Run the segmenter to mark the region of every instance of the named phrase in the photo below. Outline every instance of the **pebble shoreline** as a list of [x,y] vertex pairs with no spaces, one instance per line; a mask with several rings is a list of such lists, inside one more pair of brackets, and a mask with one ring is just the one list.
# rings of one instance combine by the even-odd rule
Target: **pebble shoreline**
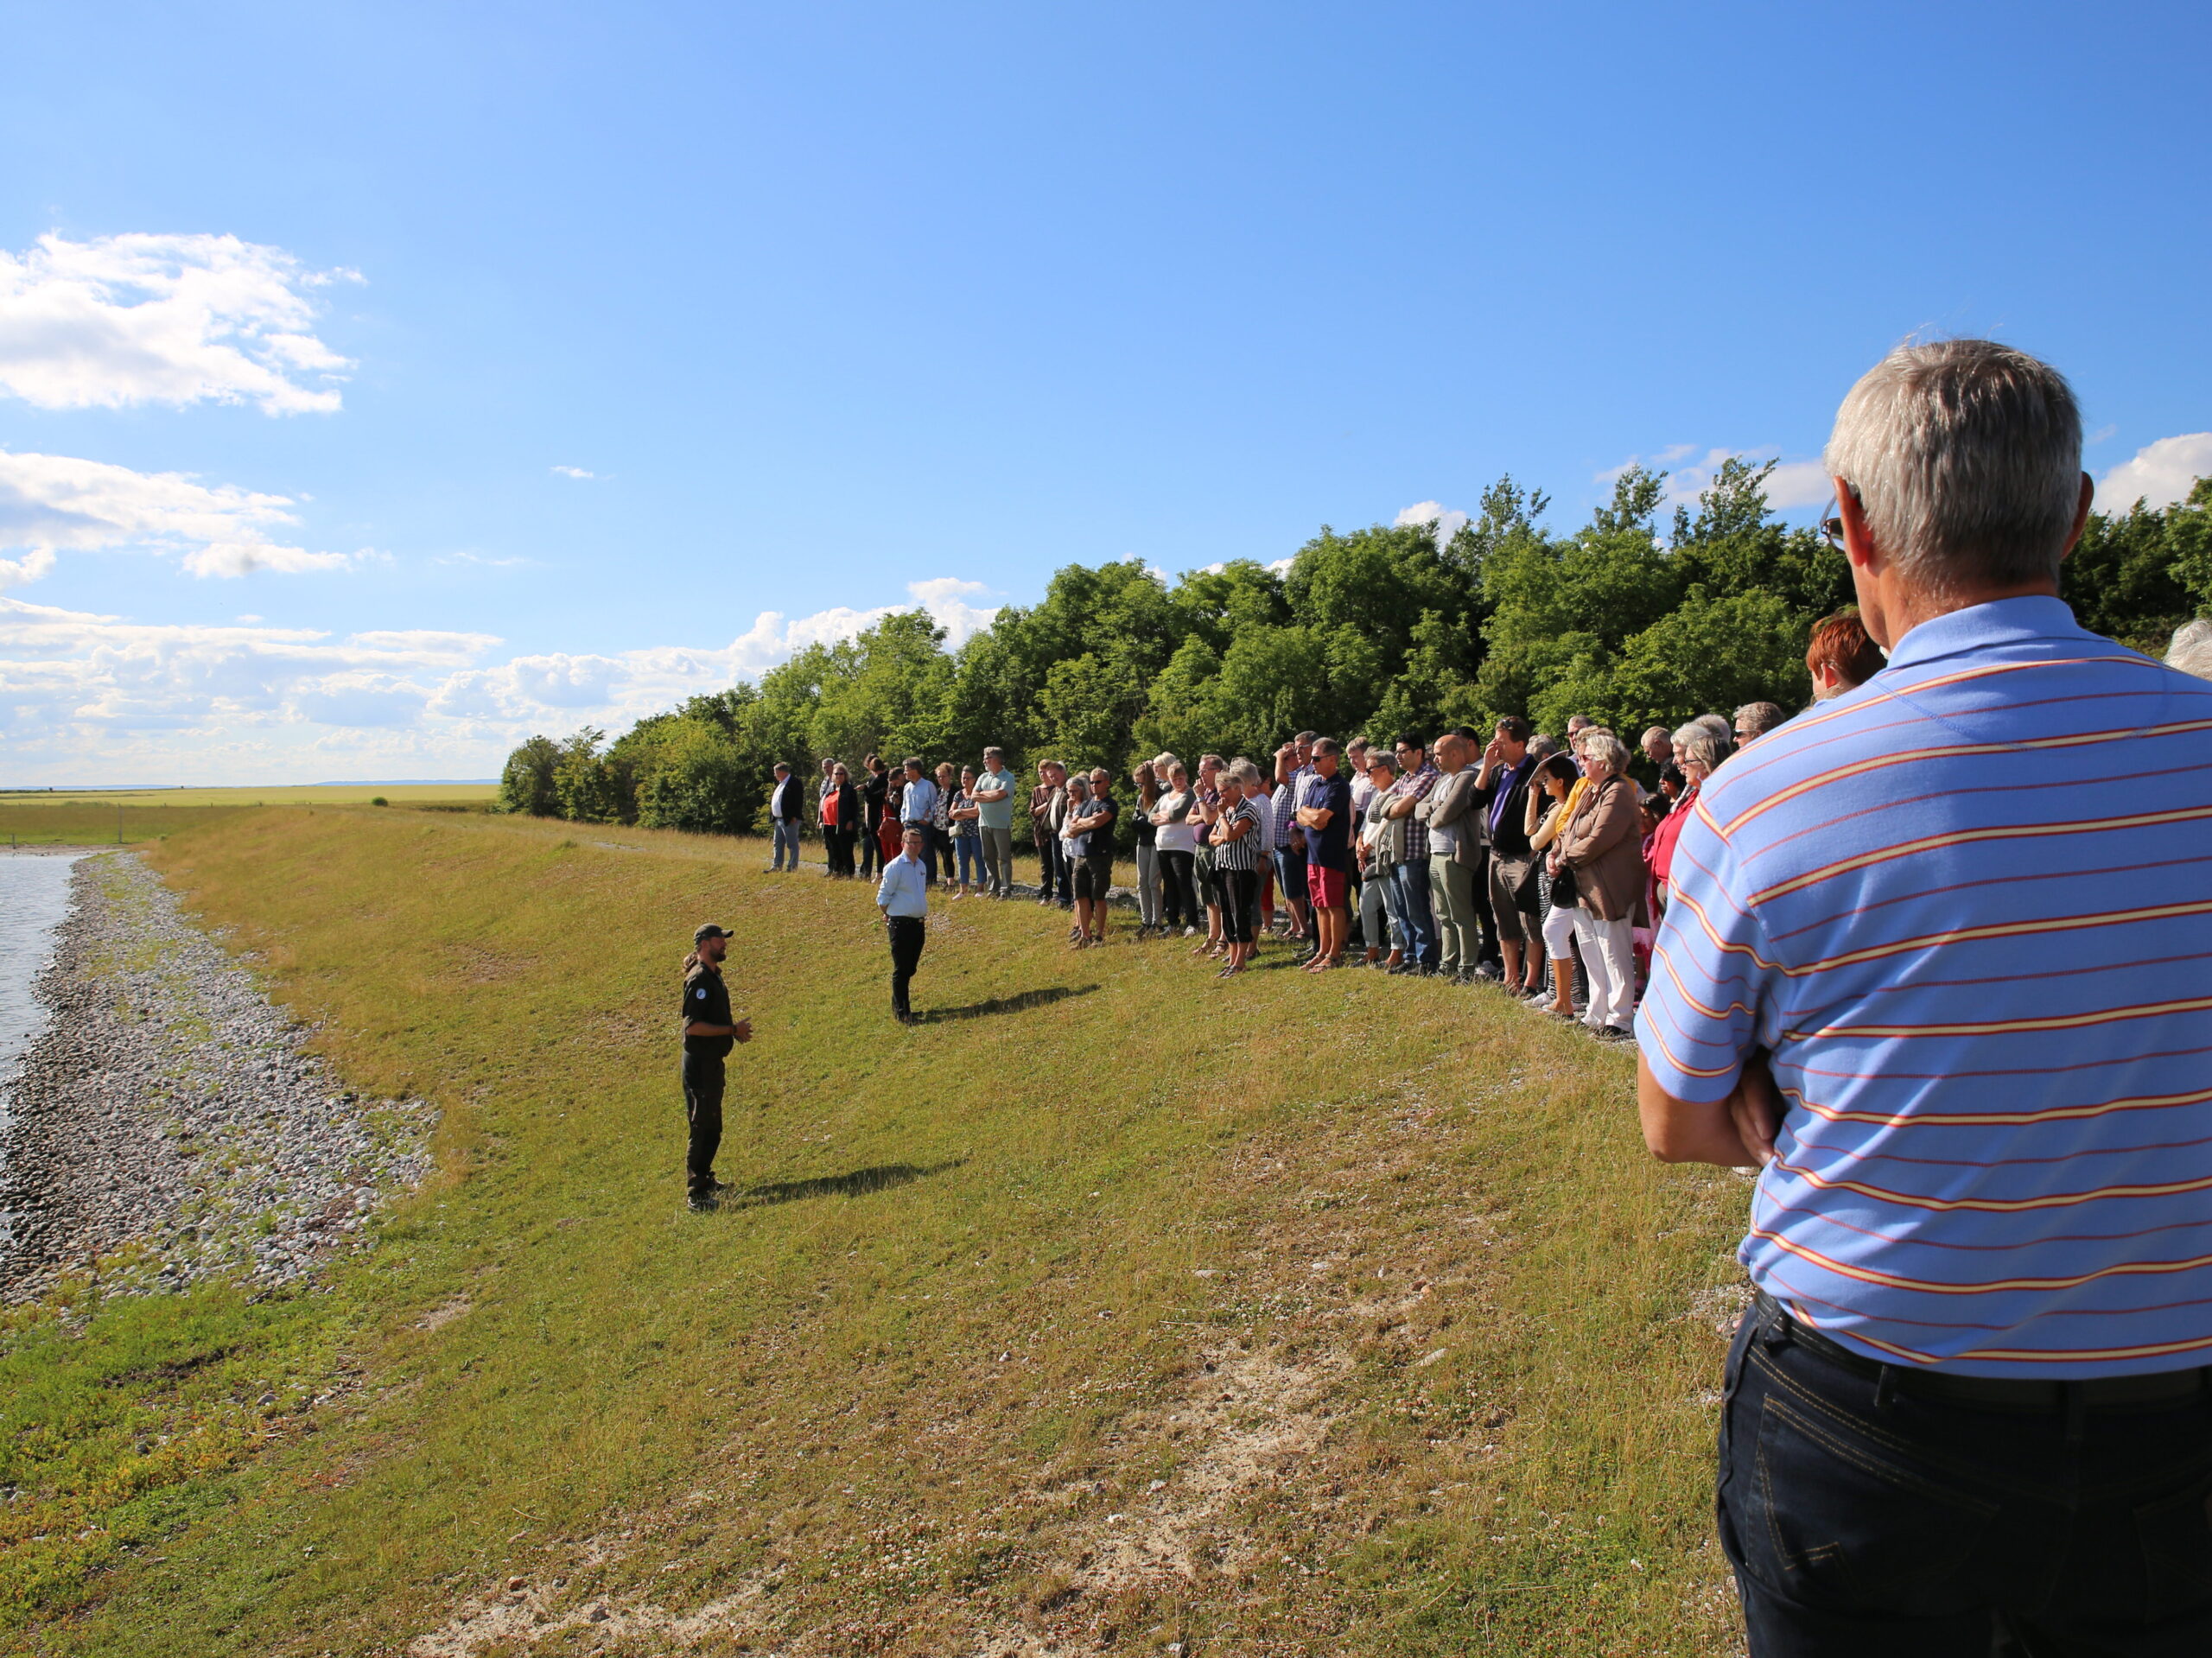
[[0,1089],[0,1301],[35,1300],[69,1275],[87,1275],[99,1294],[169,1293],[220,1277],[261,1292],[301,1282],[334,1255],[367,1243],[369,1218],[389,1198],[418,1184],[431,1170],[426,1145],[437,1113],[426,1101],[367,1102],[343,1088],[304,1046],[312,1034],[267,1001],[251,971],[183,918],[174,896],[135,855],[114,852],[83,857],[72,873],[72,904],[34,991],[52,1018]]

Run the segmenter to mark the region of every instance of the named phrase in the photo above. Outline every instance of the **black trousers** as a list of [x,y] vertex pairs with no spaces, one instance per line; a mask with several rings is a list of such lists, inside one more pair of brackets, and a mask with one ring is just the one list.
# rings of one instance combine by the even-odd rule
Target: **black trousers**
[[1255,869],[1217,869],[1215,876],[1222,912],[1224,940],[1231,943],[1254,943],[1257,913],[1258,875]]
[[725,1083],[725,1064],[722,1056],[685,1050],[681,1071],[689,1129],[686,1164],[687,1185],[695,1193],[711,1191],[714,1183],[713,1166],[722,1136],[722,1104]]
[[825,848],[825,858],[831,875],[849,876],[854,873],[853,830],[826,826],[823,831]]
[[880,854],[877,824],[870,823],[863,826],[859,841],[860,863],[859,874],[863,877],[880,875],[883,860]]
[[1169,928],[1196,926],[1204,920],[1194,886],[1194,854],[1189,851],[1158,851],[1164,924]]
[[1488,846],[1484,846],[1476,867],[1473,890],[1478,937],[1478,961],[1502,967],[1499,930],[1493,911],[1491,895],[1491,867],[1493,853]]
[[920,918],[894,917],[888,919],[889,940],[893,967],[891,984],[892,1006],[895,1015],[904,1016],[910,1013],[909,987],[918,966],[925,942],[925,924]]
[[2068,1658],[2198,1655],[2212,1650],[2212,1536],[2205,1506],[2212,1484],[2212,1393],[2133,1405],[1972,1405],[1913,1391],[1910,1376],[1885,1387],[1805,1343],[1780,1309],[1762,1299],[1745,1317],[1727,1361],[1719,1463],[1718,1516],[1721,1544],[1737,1574],[1753,1658]]

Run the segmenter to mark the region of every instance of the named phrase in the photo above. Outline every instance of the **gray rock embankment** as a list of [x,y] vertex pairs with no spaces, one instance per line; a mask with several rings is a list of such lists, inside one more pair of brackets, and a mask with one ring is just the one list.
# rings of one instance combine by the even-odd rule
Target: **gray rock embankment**
[[334,1253],[365,1242],[368,1220],[385,1200],[424,1178],[435,1109],[423,1101],[368,1102],[345,1089],[304,1045],[311,1033],[270,1004],[251,973],[180,915],[175,898],[134,855],[113,854],[82,859],[73,874],[73,905],[35,991],[53,1018],[11,1077],[0,1077],[0,1299],[35,1298],[63,1275],[92,1268],[103,1293],[153,1293],[220,1275],[262,1290],[302,1280]]

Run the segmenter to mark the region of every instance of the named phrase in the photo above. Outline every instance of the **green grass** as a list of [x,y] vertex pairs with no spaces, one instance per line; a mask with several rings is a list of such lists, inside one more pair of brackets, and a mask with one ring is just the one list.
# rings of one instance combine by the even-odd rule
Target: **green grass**
[[[271,810],[176,832],[149,854],[194,907],[255,950],[353,1087],[441,1102],[440,1174],[322,1293],[252,1304],[217,1291],[22,1321],[0,1355],[0,1483],[12,1483],[0,1599],[29,1650],[143,1655],[391,1651],[525,1583],[472,1650],[655,1654],[676,1649],[944,1655],[1042,1632],[1071,1650],[1370,1654],[1721,1652],[1732,1639],[1706,1492],[1721,1343],[1700,1299],[1726,1280],[1744,1191],[1731,1177],[1654,1167],[1636,1137],[1630,1059],[1486,994],[1367,975],[1260,971],[1221,985],[1172,942],[1071,953],[1055,915],[971,901],[932,932],[917,1006],[953,1016],[902,1030],[886,1017],[885,949],[864,889],[764,873],[761,844],[474,816]],[[723,1176],[748,1195],[713,1217],[683,1212],[671,1001],[692,924],[711,918],[740,930],[732,983],[760,1034],[734,1057]]]
[[195,787],[138,790],[54,791],[41,789],[0,789],[0,806],[39,804],[141,807],[182,807],[342,804],[365,804],[382,796],[395,806],[435,803],[486,804],[496,798],[499,787],[493,784],[435,783],[415,785],[348,784],[345,785]]
[[0,845],[113,845],[150,842],[261,805],[367,807],[380,797],[390,808],[442,812],[479,811],[487,808],[498,792],[493,785],[441,785],[404,786],[353,785],[156,791],[70,794],[33,791],[0,791]]

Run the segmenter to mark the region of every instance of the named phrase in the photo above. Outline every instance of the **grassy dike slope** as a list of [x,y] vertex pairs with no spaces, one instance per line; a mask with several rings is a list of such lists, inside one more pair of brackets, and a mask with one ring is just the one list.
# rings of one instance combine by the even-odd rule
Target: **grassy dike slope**
[[[445,1108],[439,1176],[323,1293],[273,1311],[188,1302],[129,1315],[221,1327],[219,1373],[247,1388],[281,1365],[322,1364],[353,1383],[168,1506],[170,1534],[115,1566],[85,1611],[25,1633],[41,1652],[168,1655],[421,1652],[912,1654],[1117,1650],[1200,1653],[1709,1653],[1728,1642],[1706,1483],[1721,1345],[1708,1310],[1743,1199],[1732,1178],[1649,1165],[1633,1127],[1630,1061],[1490,995],[1367,975],[1264,971],[1221,985],[1173,943],[1068,952],[1058,923],[1027,905],[960,904],[932,933],[912,1030],[887,1018],[882,936],[864,889],[764,873],[758,844],[509,821],[330,810],[249,812],[169,838],[149,854],[191,907],[265,956],[275,983],[356,1089],[424,1093]],[[746,1193],[716,1216],[683,1212],[671,1013],[675,968],[696,921],[738,929],[732,983],[759,1033],[734,1058],[722,1176]],[[107,1376],[157,1411],[194,1360]]]

